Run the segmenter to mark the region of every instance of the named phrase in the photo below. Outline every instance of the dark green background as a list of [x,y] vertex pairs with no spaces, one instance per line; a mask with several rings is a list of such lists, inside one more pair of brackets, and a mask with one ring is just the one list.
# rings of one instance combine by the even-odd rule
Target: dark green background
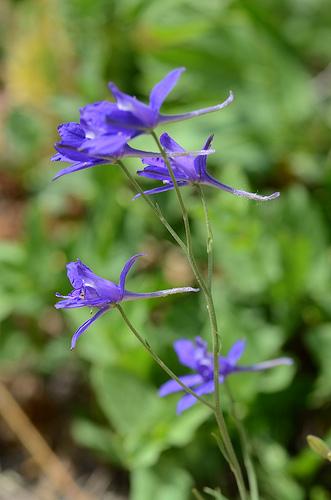
[[[330,467],[307,449],[305,436],[311,432],[327,440],[330,435],[331,354],[330,139],[331,115],[331,10],[328,0],[235,1],[161,0],[57,0],[1,1],[1,111],[3,125],[1,144],[0,261],[1,375],[20,404],[57,453],[68,460],[83,488],[92,473],[100,473],[107,482],[98,499],[106,489],[134,500],[187,500],[192,487],[221,486],[223,494],[235,499],[233,480],[210,435],[215,426],[206,409],[197,406],[179,417],[175,416],[176,395],[160,401],[156,389],[166,378],[130,334],[115,310],[101,318],[79,342],[75,353],[69,350],[71,333],[88,317],[88,310],[55,311],[54,291],[69,291],[64,264],[79,257],[99,274],[116,281],[124,261],[139,250],[147,254],[129,278],[128,287],[136,292],[195,283],[184,258],[142,200],[131,202],[132,191],[116,166],[103,166],[50,182],[58,167],[50,162],[58,123],[78,119],[78,107],[109,97],[106,84],[111,79],[127,92],[146,100],[150,88],[172,68],[184,65],[188,69],[162,109],[170,113],[221,103],[232,88],[236,101],[224,111],[166,128],[185,147],[199,150],[208,134],[214,132],[216,153],[207,161],[216,178],[235,187],[265,193],[281,190],[281,199],[264,204],[243,200],[217,190],[206,190],[215,238],[215,300],[225,350],[238,338],[247,338],[247,350],[242,362],[252,363],[281,355],[292,355],[295,366],[278,368],[267,373],[232,376],[231,385],[252,442],[263,500],[330,500]],[[181,337],[210,336],[202,297],[195,295],[128,304],[125,308],[134,324],[178,374],[184,374],[171,349],[174,340]],[[28,475],[22,464],[27,454],[2,425],[0,432],[1,464],[4,471],[15,468],[27,483],[38,480],[38,472]],[[193,189],[182,191],[190,211],[196,254],[202,267],[206,265],[203,214],[200,202]],[[156,198],[179,232],[183,231],[173,192]],[[150,138],[140,138],[134,144],[150,149],[155,148]],[[130,160],[133,172],[140,160]]]

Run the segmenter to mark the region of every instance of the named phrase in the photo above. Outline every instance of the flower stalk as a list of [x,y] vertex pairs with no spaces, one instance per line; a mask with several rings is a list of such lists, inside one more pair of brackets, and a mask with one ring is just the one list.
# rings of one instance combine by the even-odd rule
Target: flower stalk
[[185,244],[176,232],[172,227],[164,216],[158,204],[153,202],[143,191],[141,187],[124,163],[120,160],[116,161],[132,185],[135,190],[141,195],[144,200],[154,212],[155,214],[171,235],[180,247],[186,252],[186,246]]
[[184,384],[175,374],[161,359],[154,351],[148,342],[141,336],[137,330],[133,325],[127,316],[120,304],[117,304],[116,307],[120,313],[123,319],[130,330],[137,339],[143,346],[161,368],[174,380],[182,387],[184,391],[193,396],[197,399],[203,404],[213,411],[215,410],[213,405],[203,398],[197,394],[191,389]]
[[230,404],[230,413],[236,426],[239,436],[243,453],[243,458],[247,474],[249,486],[250,500],[260,500],[257,478],[252,457],[252,452],[251,445],[248,439],[246,431],[241,419],[236,411],[235,402],[231,393],[229,385],[225,381],[225,387],[228,397]]
[[[102,315],[113,309],[118,310],[129,329],[161,368],[172,378],[161,386],[159,393],[161,397],[184,390],[186,394],[178,401],[176,413],[180,413],[199,401],[213,411],[219,432],[213,435],[235,478],[241,500],[259,500],[257,481],[251,456],[251,450],[243,424],[237,414],[231,394],[229,396],[232,413],[241,441],[249,488],[248,494],[240,463],[234,450],[224,417],[221,403],[220,386],[231,373],[259,371],[290,363],[290,358],[280,358],[251,365],[237,365],[244,350],[245,340],[238,340],[232,347],[226,356],[220,355],[221,343],[212,291],[214,259],[213,250],[213,236],[207,204],[202,186],[209,186],[237,196],[257,201],[268,201],[277,198],[280,193],[276,192],[269,195],[261,195],[234,188],[221,182],[210,174],[207,167],[207,156],[215,151],[211,149],[213,135],[209,135],[201,151],[187,151],[166,133],[158,137],[155,130],[158,125],[189,119],[222,109],[233,101],[232,92],[225,101],[216,105],[176,115],[164,115],[161,111],[161,106],[185,69],[177,68],[168,73],[151,91],[147,104],[121,91],[114,83],[110,82],[109,87],[116,102],[102,101],[89,104],[80,109],[79,122],[64,123],[58,127],[60,139],[55,145],[56,153],[51,160],[70,164],[57,173],[54,178],[101,165],[117,163],[137,193],[136,197],[142,197],[184,253],[205,299],[212,339],[212,352],[208,352],[207,343],[200,337],[196,337],[195,344],[189,339],[180,339],[175,342],[174,347],[181,363],[195,372],[178,377],[159,357],[131,323],[121,305],[123,301],[152,299],[174,294],[200,291],[190,287],[174,288],[143,293],[129,291],[126,287],[127,274],[141,254],[133,255],[124,265],[117,283],[97,275],[79,259],[67,265],[67,274],[73,290],[67,295],[56,294],[61,299],[54,307],[61,308],[89,307],[98,309],[95,314],[81,325],[72,337],[71,348],[75,347],[77,339]],[[206,229],[207,275],[200,270],[195,258],[188,212],[180,190],[186,186],[197,186],[200,195]],[[157,203],[153,202],[148,196],[171,190],[175,191],[185,231],[185,238],[180,236],[168,221]],[[144,191],[123,162],[124,157],[140,157],[144,166],[137,174],[162,182],[161,186]],[[127,144],[133,139],[143,134],[151,134],[158,148],[157,153],[136,149]],[[214,403],[210,403],[202,395],[214,393]],[[204,498],[197,490],[192,490],[196,498]],[[316,444],[316,439],[311,444],[320,449],[322,443]]]
[[[187,253],[188,260],[197,279],[198,283],[204,294],[211,328],[213,348],[214,386],[214,413],[219,430],[229,461],[231,469],[235,477],[240,495],[241,500],[246,500],[246,489],[240,465],[231,441],[226,425],[222,411],[220,399],[219,374],[219,356],[221,345],[218,331],[217,320],[211,290],[205,281],[196,263],[193,251],[191,234],[188,213],[179,188],[168,156],[161,144],[155,132],[153,130],[151,133],[167,167],[173,184],[181,211],[185,229]],[[212,254],[212,247],[209,243],[210,249],[209,254]],[[210,225],[208,227],[210,231]]]

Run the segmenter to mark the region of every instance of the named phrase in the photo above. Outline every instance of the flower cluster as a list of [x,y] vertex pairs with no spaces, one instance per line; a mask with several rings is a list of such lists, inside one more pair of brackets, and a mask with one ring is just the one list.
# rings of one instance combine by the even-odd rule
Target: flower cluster
[[[162,181],[164,185],[147,191],[144,194],[154,194],[175,188],[163,159],[156,153],[138,150],[128,145],[128,141],[144,133],[151,133],[158,125],[178,121],[185,120],[222,109],[233,101],[232,92],[225,101],[217,105],[181,114],[171,115],[164,115],[160,113],[160,109],[165,99],[174,87],[184,68],[179,68],[172,71],[152,89],[148,105],[129,95],[122,92],[114,83],[110,83],[109,87],[116,102],[104,101],[90,104],[80,109],[80,123],[71,122],[60,125],[58,129],[61,140],[55,144],[56,153],[51,160],[70,163],[70,165],[57,173],[55,179],[70,173],[103,164],[115,163],[121,158],[130,156],[142,158],[143,164],[149,165],[142,170],[138,171],[139,175]],[[261,201],[271,200],[279,196],[278,191],[268,196],[263,196],[235,189],[216,180],[206,170],[206,153],[193,156],[166,134],[162,134],[160,141],[171,160],[174,175],[178,186],[186,186],[190,184],[203,184],[213,186],[239,196]],[[202,150],[209,150],[212,139],[210,135]]]
[[170,72],[165,78],[155,85],[151,92],[149,106],[136,99],[120,91],[114,83],[110,83],[109,87],[114,97],[117,102],[103,101],[90,104],[80,109],[80,123],[71,122],[60,125],[58,129],[61,140],[54,145],[58,153],[51,160],[72,163],[69,167],[62,170],[54,177],[57,178],[63,175],[105,163],[115,163],[118,159],[128,156],[144,157],[155,156],[155,153],[144,152],[130,147],[127,142],[137,136],[151,131],[160,124],[187,119],[221,109],[231,103],[233,99],[232,93],[223,103],[211,107],[177,115],[161,115],[160,109],[165,99],[174,87],[184,68],[179,68]]
[[[195,342],[185,339],[180,339],[174,343],[174,349],[180,363],[194,371],[195,373],[178,377],[187,387],[194,388],[195,393],[199,396],[214,393],[213,365],[213,357],[212,353],[208,352],[207,343],[200,337],[196,337]],[[245,340],[238,340],[232,347],[226,356],[219,356],[219,382],[223,383],[226,377],[234,373],[260,371],[272,368],[281,365],[289,365],[293,363],[292,358],[279,358],[251,365],[238,365],[238,362],[243,354],[245,347]],[[159,395],[162,397],[182,391],[182,386],[174,380],[169,380],[159,388]],[[196,403],[197,399],[192,394],[185,394],[179,401],[177,407],[177,413],[181,413]]]
[[[59,129],[60,141],[55,144],[56,153],[51,160],[70,164],[57,173],[55,178],[77,171],[104,164],[115,164],[125,157],[136,157],[142,160],[143,168],[136,172],[140,176],[158,181],[163,185],[145,191],[144,195],[151,195],[174,189],[176,185],[180,187],[199,185],[211,186],[238,196],[260,201],[268,201],[278,197],[278,192],[263,196],[230,187],[211,176],[207,169],[207,156],[213,152],[211,145],[213,136],[209,136],[200,151],[188,152],[166,133],[161,135],[159,143],[154,131],[158,125],[192,118],[223,109],[233,101],[232,92],[223,103],[181,114],[167,115],[161,113],[161,106],[176,84],[185,68],[178,68],[167,74],[151,91],[148,104],[122,92],[113,82],[108,85],[116,102],[103,101],[90,104],[80,109],[80,122],[71,122],[60,125]],[[117,284],[97,275],[79,259],[67,265],[67,274],[73,289],[67,296],[56,294],[61,300],[56,304],[56,308],[78,308],[83,307],[96,308],[97,312],[80,326],[72,337],[71,348],[75,347],[77,340],[89,327],[93,322],[110,309],[125,301],[162,297],[174,294],[200,291],[191,287],[174,288],[146,293],[129,292],[126,288],[126,280],[128,272],[141,254],[136,254],[125,263]],[[174,347],[181,364],[190,368],[194,373],[178,378],[189,388],[193,388],[198,396],[214,392],[214,370],[217,376],[212,354],[207,350],[207,344],[198,336],[194,342],[186,339],[176,340]],[[226,356],[219,356],[219,382],[222,383],[226,377],[234,373],[263,370],[293,362],[288,358],[280,358],[249,366],[237,365],[245,346],[245,341],[237,341]],[[161,149],[159,153],[138,150],[127,143],[142,134],[152,134]],[[175,380],[169,380],[160,389],[160,397],[183,390],[182,386]],[[186,394],[179,401],[177,410],[179,414],[197,401],[192,394]]]

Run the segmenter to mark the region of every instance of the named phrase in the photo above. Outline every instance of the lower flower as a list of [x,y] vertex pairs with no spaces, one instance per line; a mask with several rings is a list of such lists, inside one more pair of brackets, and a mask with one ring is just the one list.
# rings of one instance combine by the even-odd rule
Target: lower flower
[[[207,351],[207,344],[201,337],[196,337],[195,342],[185,339],[180,339],[174,343],[174,349],[181,364],[188,367],[196,373],[194,373],[178,377],[185,385],[193,390],[199,396],[215,392],[214,390],[213,354]],[[272,368],[281,365],[291,365],[294,361],[290,358],[283,357],[251,365],[237,365],[244,351],[246,342],[242,339],[233,344],[226,357],[219,356],[219,382],[223,383],[226,377],[234,373],[245,372],[260,371]],[[162,398],[172,393],[183,392],[183,387],[174,380],[169,380],[159,388],[159,394]],[[177,413],[179,414],[196,403],[197,399],[192,394],[185,394],[179,401],[177,405]]]

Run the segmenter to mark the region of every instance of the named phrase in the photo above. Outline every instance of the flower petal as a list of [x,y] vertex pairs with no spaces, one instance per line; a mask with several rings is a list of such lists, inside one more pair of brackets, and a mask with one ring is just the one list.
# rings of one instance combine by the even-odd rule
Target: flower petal
[[225,359],[231,365],[236,365],[238,361],[241,357],[245,349],[246,345],[246,341],[243,339],[244,340],[239,340],[233,344],[233,345],[229,351]]
[[111,81],[108,86],[116,100],[117,105],[119,110],[122,111],[131,112],[134,117],[138,118],[142,125],[143,125],[147,128],[154,126],[156,124],[157,118],[158,113],[154,110],[134,97],[124,93]]
[[160,142],[163,147],[163,148],[167,150],[167,152],[185,152],[185,149],[180,146],[177,142],[166,133],[163,133],[160,137]]
[[74,349],[78,338],[88,329],[91,324],[95,321],[109,309],[109,307],[105,307],[105,308],[100,309],[94,316],[82,324],[75,333],[72,338],[71,343],[71,350],[73,350]]
[[174,342],[174,349],[181,364],[195,370],[196,366],[195,357],[195,352],[196,348],[195,343],[191,341],[186,339],[180,339]]
[[[200,155],[196,157],[194,161],[194,165],[196,172],[199,177],[203,175],[206,171],[207,156],[205,155]],[[210,135],[207,139],[202,149],[205,150],[211,149],[210,148],[214,135]]]
[[132,139],[141,133],[144,133],[145,127],[144,123],[136,116],[132,112],[119,109],[116,104],[115,107],[107,116],[107,126],[110,132],[112,133],[121,131],[130,134]]
[[181,67],[173,70],[166,75],[162,80],[155,85],[151,92],[150,97],[150,104],[152,108],[158,111],[167,96],[172,90],[176,84],[179,78],[185,69],[185,68]]
[[[198,400],[194,396],[190,394],[185,394],[179,401],[177,405],[176,413],[179,414],[181,413],[195,404]],[[207,382],[206,382],[194,390],[198,396],[201,396],[205,394],[209,394],[214,392],[214,382],[215,381],[211,380]]]
[[124,266],[120,275],[119,284],[120,290],[121,288],[121,293],[124,294],[125,288],[125,283],[127,275],[131,268],[139,257],[144,256],[144,255],[145,254],[141,253],[133,256],[126,262]]
[[[55,149],[60,153],[60,157],[56,158],[57,161],[78,162],[93,162],[95,158],[91,158],[91,157],[85,153],[77,149],[79,147],[83,144],[84,140],[74,147],[70,144],[59,142],[54,145]],[[96,161],[99,159],[95,159]]]
[[117,104],[107,101],[99,101],[85,106],[80,109],[80,123],[85,132],[85,135],[90,138],[94,138],[96,135],[111,134],[116,133],[118,129],[111,126],[108,122],[108,116],[111,116],[112,113],[117,110]]
[[[146,167],[142,170],[138,170],[137,173],[140,177],[141,176],[158,180],[162,181],[166,180],[170,182],[171,178],[169,172],[167,168],[163,166],[154,166],[153,164]],[[147,160],[142,160],[143,162],[147,162]]]
[[145,159],[144,157],[141,161],[145,165],[151,166],[159,168],[163,168],[167,170],[167,168],[163,159],[163,158],[155,156]]
[[107,157],[105,156],[114,157],[121,157],[123,152],[123,148],[127,142],[131,137],[119,131],[118,133],[112,135],[108,134],[99,136],[94,139],[86,139],[80,147],[80,151],[87,153],[95,157]]
[[[169,394],[182,391],[184,390],[182,386],[175,380],[170,380],[165,383],[159,388],[159,396],[162,397],[166,396]],[[187,375],[178,377],[187,387],[191,387],[199,384],[203,382],[203,378],[198,374],[191,374]]]
[[81,162],[75,163],[65,168],[60,170],[53,178],[52,180],[55,180],[65,175],[85,169],[97,166],[97,165],[104,164],[107,162],[103,160],[99,160],[101,161],[94,161],[82,163]]
[[73,122],[68,122],[63,124],[59,125],[58,132],[63,142],[65,142],[73,147],[79,147],[79,145],[85,138],[85,133],[83,129],[79,123]]
[[73,288],[77,289],[81,288],[84,283],[84,279],[90,279],[94,281],[95,275],[91,269],[87,266],[78,258],[77,261],[68,263],[66,266],[68,278]]

